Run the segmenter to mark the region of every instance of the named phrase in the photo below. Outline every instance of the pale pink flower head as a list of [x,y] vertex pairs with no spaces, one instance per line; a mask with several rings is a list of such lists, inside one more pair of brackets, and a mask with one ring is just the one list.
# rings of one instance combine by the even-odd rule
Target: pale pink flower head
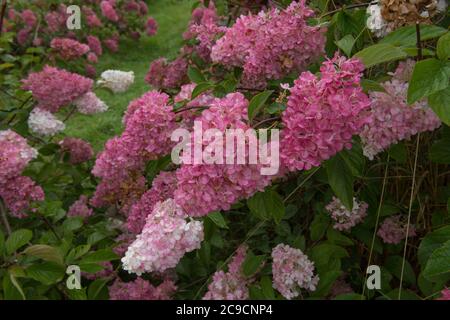
[[204,235],[202,222],[193,220],[187,217],[182,211],[180,207],[176,205],[173,199],[169,199],[156,205],[152,213],[148,216],[143,231],[131,245],[122,260],[124,270],[139,275],[148,272],[161,272],[175,267],[183,256],[187,253],[200,248]]
[[94,92],[90,91],[85,94],[77,99],[73,102],[79,112],[83,114],[93,114],[100,113],[104,112],[108,110],[108,106],[101,100],[96,96]]
[[249,299],[249,291],[248,286],[250,282],[243,273],[242,266],[245,260],[247,253],[247,248],[245,245],[238,248],[234,257],[228,266],[228,273],[220,270],[213,275],[212,282],[209,284],[207,292],[203,298],[203,300],[245,300]]
[[392,216],[385,219],[382,224],[377,233],[377,234],[385,243],[392,244],[398,244],[404,239],[408,236],[408,237],[412,237],[416,236],[416,230],[413,224],[409,224],[409,232],[407,233],[408,228],[408,224],[405,220],[405,218],[400,215],[395,215],[397,216]]
[[333,220],[335,221],[334,228],[340,231],[347,231],[356,225],[362,222],[366,216],[368,207],[367,203],[363,202],[358,202],[355,197],[353,200],[353,208],[350,212],[342,203],[338,198],[334,197],[333,196],[333,200],[326,206],[326,210],[330,213]]
[[300,249],[296,249],[284,244],[278,244],[272,251],[272,256],[273,262],[272,266],[273,280],[273,287],[281,293],[288,300],[295,298],[300,294],[300,289],[305,289],[311,291],[315,291],[319,281],[319,277],[314,274],[314,265]]
[[14,177],[19,176],[31,160],[37,157],[38,153],[35,149],[29,146],[27,140],[12,130],[7,130],[3,131],[0,131],[0,185],[3,184],[10,179]]

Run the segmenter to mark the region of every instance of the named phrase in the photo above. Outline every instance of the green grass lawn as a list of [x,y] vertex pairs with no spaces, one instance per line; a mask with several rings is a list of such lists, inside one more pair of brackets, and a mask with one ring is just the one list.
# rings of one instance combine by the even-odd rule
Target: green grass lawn
[[96,151],[102,150],[105,143],[108,139],[118,134],[123,130],[122,123],[122,117],[130,101],[140,96],[151,88],[145,83],[144,79],[151,61],[163,56],[170,59],[176,57],[179,49],[182,45],[182,34],[185,30],[189,21],[191,9],[194,0],[150,0],[149,5],[149,14],[157,20],[159,27],[157,36],[151,37],[145,36],[139,41],[133,41],[124,37],[121,40],[119,52],[114,54],[107,52],[101,57],[97,67],[98,74],[107,69],[112,69],[135,72],[135,82],[126,93],[114,95],[99,89],[96,94],[108,104],[109,110],[105,113],[87,116],[79,114],[75,114],[67,121],[65,135],[84,139],[90,142]]

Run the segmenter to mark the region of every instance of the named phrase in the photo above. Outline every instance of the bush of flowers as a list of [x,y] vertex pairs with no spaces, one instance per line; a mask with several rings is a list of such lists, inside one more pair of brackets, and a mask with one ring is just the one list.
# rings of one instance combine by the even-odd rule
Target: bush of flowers
[[[103,69],[98,78],[76,71],[101,58],[103,46],[114,52],[120,36],[137,37],[144,31],[153,36],[157,28],[144,1],[82,1],[83,20],[91,27],[88,32],[69,34],[63,26],[64,1],[21,2],[7,11],[0,55],[2,98],[0,118],[0,279],[0,299],[110,299],[114,300],[199,299],[211,300],[278,299],[449,299],[450,273],[450,171],[450,103],[449,99],[450,49],[449,18],[446,3],[438,0],[353,2],[349,1],[197,1],[192,9],[191,18],[183,35],[184,44],[175,60],[162,57],[151,62],[145,79],[147,92],[130,102],[120,124],[123,133],[110,139],[97,155],[86,141],[64,135],[65,120],[75,112],[90,114],[107,111],[108,106],[95,95],[94,88],[105,87],[113,94],[124,93],[135,80],[133,72]],[[200,124],[200,135],[212,128],[221,134],[230,129],[265,129],[272,138],[263,145],[271,149],[268,159],[274,160],[279,149],[279,168],[274,175],[262,175],[263,164],[198,163],[184,150],[179,164],[171,156],[178,142],[173,139],[174,130],[188,130],[186,149],[217,155],[206,142],[196,146],[196,126]],[[81,272],[81,282],[70,286],[66,271],[75,265]],[[380,276],[375,287],[368,285],[375,276],[368,272],[376,265]],[[252,136],[244,144],[260,140],[262,136]],[[274,138],[275,129],[279,130],[279,142]]]

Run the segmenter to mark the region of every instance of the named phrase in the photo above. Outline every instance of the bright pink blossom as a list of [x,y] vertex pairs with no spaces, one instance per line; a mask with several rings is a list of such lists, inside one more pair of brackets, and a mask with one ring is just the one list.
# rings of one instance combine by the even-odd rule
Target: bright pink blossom
[[89,217],[93,215],[93,211],[92,209],[88,207],[88,197],[84,195],[81,195],[79,199],[71,205],[67,214],[68,217],[81,217],[85,218]]
[[67,61],[80,58],[87,53],[90,49],[88,45],[80,43],[78,41],[66,38],[55,38],[51,41],[50,46],[57,54],[61,59]]
[[68,137],[59,142],[63,152],[68,152],[70,156],[70,163],[77,164],[85,162],[89,160],[93,157],[94,152],[91,145],[87,142],[81,139]]
[[109,294],[111,300],[170,300],[174,294],[177,289],[176,285],[170,280],[164,280],[159,286],[155,287],[148,281],[139,277],[135,280],[130,282],[123,282],[121,279],[117,278],[113,284],[113,285],[109,287]]

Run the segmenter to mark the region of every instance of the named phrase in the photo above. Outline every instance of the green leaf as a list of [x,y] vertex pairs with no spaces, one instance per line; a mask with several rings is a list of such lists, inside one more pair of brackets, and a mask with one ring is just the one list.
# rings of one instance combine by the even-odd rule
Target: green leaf
[[48,261],[54,262],[62,265],[63,263],[63,258],[59,250],[57,248],[47,245],[40,244],[36,245],[33,245],[27,248],[23,251],[24,254],[32,256]]
[[[384,265],[388,271],[389,270],[394,276],[396,276],[399,280],[401,276],[401,271],[403,259],[401,256],[389,256]],[[405,261],[405,266],[403,276],[404,282],[414,286],[416,282],[416,277],[413,269],[411,265],[408,261]]]
[[360,83],[365,93],[374,92],[385,92],[385,90],[383,86],[380,83],[373,80],[367,79],[361,79]]
[[445,242],[442,246],[434,250],[427,262],[423,273],[425,277],[431,280],[432,278],[443,274],[450,273],[450,240]]
[[68,217],[63,223],[63,227],[65,231],[74,231],[82,227],[83,225],[84,218],[82,217]]
[[417,62],[414,68],[411,80],[409,84],[407,99],[409,105],[421,99],[448,87],[449,82],[450,68],[446,63],[433,58]]
[[[89,300],[104,300],[105,298],[105,290],[107,290],[106,283],[107,284],[109,280],[110,279],[98,279],[94,281],[89,285],[88,290],[87,296]],[[107,291],[106,292],[106,298],[107,296]]]
[[432,94],[428,97],[428,101],[429,105],[436,114],[441,120],[441,121],[450,126],[450,89],[446,87],[446,89],[438,91]]
[[394,145],[389,148],[388,153],[391,157],[400,163],[405,163],[407,159],[407,149],[405,145],[405,144],[400,142]]
[[332,271],[328,271],[321,274],[319,274],[319,281],[318,285],[316,289],[313,293],[312,295],[316,297],[319,297],[326,296],[329,292],[334,282],[339,278],[342,273],[343,272],[339,270],[336,270]]
[[5,245],[6,249],[6,253],[9,255],[13,253],[18,249],[26,244],[32,239],[33,235],[32,231],[30,230],[24,229],[20,229],[18,230],[13,232],[8,238]]
[[2,230],[0,230],[0,258],[3,254],[3,253],[5,246],[5,238],[4,234]]
[[248,109],[248,115],[249,121],[252,121],[262,108],[274,91],[272,90],[268,90],[263,92],[262,92],[254,96],[250,102]]
[[361,144],[357,143],[354,143],[352,149],[350,150],[345,149],[340,152],[339,154],[343,159],[354,176],[358,176],[362,175],[364,170],[366,157],[364,156],[363,151]]
[[43,262],[45,263],[30,265],[26,270],[27,277],[31,278],[42,283],[46,285],[51,285],[56,283],[60,281],[64,278],[65,272],[64,267],[58,264],[51,262]]
[[260,281],[260,285],[265,298],[270,300],[274,300],[275,298],[275,293],[273,287],[272,280],[267,276],[263,276]]
[[324,236],[327,229],[330,224],[330,219],[328,215],[323,213],[321,213],[315,215],[313,220],[310,226],[310,236],[312,241],[316,241],[320,240]]
[[208,215],[208,218],[212,221],[219,227],[224,229],[228,229],[227,223],[226,222],[224,218],[220,212],[216,211],[217,212],[213,212]]
[[352,210],[353,206],[353,189],[354,177],[352,171],[348,166],[343,158],[340,154],[338,154],[326,162],[326,168],[328,177],[328,181],[332,189],[336,196],[340,199],[344,206],[350,210]]
[[269,189],[264,192],[260,192],[255,194],[254,196],[247,200],[247,204],[251,212],[257,217],[264,220],[274,219],[276,223],[279,223],[283,218],[285,214],[285,207],[282,199],[280,195],[274,191]]
[[77,289],[67,290],[67,293],[70,300],[87,300],[86,289],[87,288],[83,288],[81,289]]
[[342,294],[335,297],[334,300],[366,300],[366,297],[360,294],[354,293],[349,293],[345,294]]
[[194,99],[203,93],[214,88],[214,87],[212,84],[205,82],[197,84],[192,93],[191,100]]
[[91,247],[91,245],[87,244],[85,245],[81,245],[74,248],[69,252],[66,258],[66,260],[69,264],[70,263],[75,260],[76,260],[87,253],[88,253]]
[[[389,44],[399,46],[412,46],[416,45],[417,40],[416,29],[415,25],[400,28],[389,34],[380,40],[379,43],[385,44]],[[421,40],[424,41],[439,37],[448,31],[444,28],[433,25],[421,25],[420,28]]]
[[[3,295],[2,299],[7,300],[25,300],[26,298],[22,289],[19,283],[9,275],[10,276],[4,276],[3,279],[2,283],[3,291]],[[15,281],[15,283],[12,282]]]
[[446,61],[450,56],[450,32],[447,32],[446,34],[439,38],[439,39],[437,43],[437,56],[438,56],[440,60]]
[[338,41],[335,42],[338,47],[349,57],[351,56],[351,53],[354,45],[356,41],[354,37],[350,34],[348,34]]
[[80,264],[84,264],[97,263],[106,261],[110,261],[119,259],[119,257],[109,248],[105,249],[102,249],[87,255],[82,259],[81,258]]
[[354,242],[349,238],[339,231],[330,226],[327,231],[327,239],[331,242],[337,245],[344,246],[350,246],[354,245]]
[[353,56],[360,59],[361,59],[365,66],[368,68],[381,63],[407,58],[407,53],[402,50],[402,49],[392,45],[388,44],[379,43],[366,48],[360,51]]
[[446,137],[442,139],[435,142],[432,146],[430,150],[429,157],[431,161],[438,163],[446,164],[450,164],[450,137]]
[[450,224],[434,231],[426,235],[421,242],[418,249],[418,258],[420,265],[424,267],[429,257],[430,257],[434,250],[442,246],[446,242],[450,240]]
[[188,70],[188,76],[191,81],[192,82],[198,84],[205,82],[206,82],[206,79],[198,68],[191,66],[190,66]]
[[251,252],[249,252],[242,266],[244,275],[248,277],[251,276],[257,272],[263,262],[266,258],[266,256],[264,255],[260,255],[256,256]]

